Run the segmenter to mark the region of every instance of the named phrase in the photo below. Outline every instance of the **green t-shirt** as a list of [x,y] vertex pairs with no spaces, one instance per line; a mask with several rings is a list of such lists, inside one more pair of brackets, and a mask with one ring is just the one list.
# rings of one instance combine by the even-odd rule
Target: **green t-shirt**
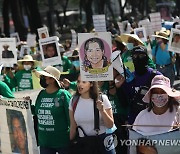
[[122,107],[121,102],[123,100],[119,100],[118,96],[116,95],[118,94],[113,95],[109,94],[108,89],[109,91],[109,84],[108,82],[104,82],[103,86],[101,87],[101,91],[108,96],[108,98],[112,106],[112,107],[113,114],[120,114],[127,115],[127,108]]
[[[6,77],[6,83],[7,81],[9,86],[10,84],[12,88],[17,87],[17,89],[18,91],[29,90],[33,89],[32,74],[32,70],[29,70],[27,71],[23,69],[24,70],[19,70],[19,71],[15,73],[14,78],[10,78],[10,80],[7,80],[8,79],[6,74],[6,76],[5,79]],[[41,70],[40,68],[36,68],[36,70]]]
[[7,84],[1,81],[0,82],[0,95],[4,96],[2,97],[10,98],[14,98],[14,96]]
[[56,148],[67,147],[69,143],[69,124],[70,126],[69,117],[69,104],[71,96],[69,92],[65,90],[59,89],[59,90],[51,94],[47,93],[46,90],[42,90],[39,94],[36,101],[35,108],[35,115],[37,115],[38,121],[38,137],[39,145],[45,147]]

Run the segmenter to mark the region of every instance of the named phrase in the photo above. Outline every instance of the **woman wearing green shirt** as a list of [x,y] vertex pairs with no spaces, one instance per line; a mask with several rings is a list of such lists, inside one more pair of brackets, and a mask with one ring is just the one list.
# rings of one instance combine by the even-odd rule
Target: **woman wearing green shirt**
[[39,95],[37,97],[36,101],[35,106],[32,106],[32,113],[37,116],[38,122],[37,126],[38,132],[38,141],[40,148],[40,154],[56,154],[56,152],[60,154],[67,154],[68,152],[69,136],[69,113],[68,111],[69,103],[71,96],[69,92],[61,88],[60,81],[59,83],[60,74],[61,74],[59,70],[54,67],[50,66],[48,66],[43,70],[45,71],[38,71],[36,72],[38,77],[40,77],[40,83],[41,85],[44,89],[40,91]]
[[6,84],[7,83],[13,87],[17,87],[17,90],[20,91],[26,90],[37,89],[34,87],[39,87],[40,89],[40,86],[36,85],[39,83],[34,84],[34,82],[36,79],[36,77],[33,78],[32,75],[33,77],[33,72],[34,70],[37,66],[37,61],[33,60],[32,56],[28,55],[26,55],[22,60],[18,60],[18,63],[20,67],[23,67],[23,69],[18,71],[14,74],[10,71],[9,74],[10,77],[9,80],[7,74],[5,77]]

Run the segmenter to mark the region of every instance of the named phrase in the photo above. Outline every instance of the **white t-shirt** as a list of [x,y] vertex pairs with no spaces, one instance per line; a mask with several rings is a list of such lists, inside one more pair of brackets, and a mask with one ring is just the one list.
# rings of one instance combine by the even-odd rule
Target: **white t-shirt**
[[160,115],[157,115],[151,110],[149,113],[147,109],[146,109],[140,112],[136,118],[136,119],[133,125],[153,125],[170,126],[168,127],[153,127],[133,126],[133,129],[143,135],[152,135],[164,133],[169,131],[173,129],[171,126],[176,125],[180,122],[180,117],[178,118],[177,110],[174,106],[173,111],[174,112],[169,112],[169,108],[164,114]]
[[[77,126],[81,126],[85,132],[88,136],[96,135],[96,133],[94,129],[94,106],[93,99],[85,99],[81,97],[80,97],[74,114],[74,118],[76,122]],[[100,118],[99,123],[99,127],[100,129],[99,134],[105,133],[106,129],[107,129],[104,124],[103,120],[101,116],[101,114],[99,114]],[[102,95],[103,103],[105,109],[107,109],[112,108],[112,107],[109,101],[107,96],[106,95]],[[81,137],[83,137],[83,135],[81,131],[79,131],[80,138]],[[72,110],[71,102],[72,100],[71,98],[69,109]]]

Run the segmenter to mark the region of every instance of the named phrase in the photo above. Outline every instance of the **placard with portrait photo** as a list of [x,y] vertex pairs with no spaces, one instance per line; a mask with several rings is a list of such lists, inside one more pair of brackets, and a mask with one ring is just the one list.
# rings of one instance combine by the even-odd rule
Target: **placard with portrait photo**
[[109,32],[100,32],[98,33],[79,33],[78,36],[78,41],[80,52],[79,56],[80,60],[80,71],[82,79],[82,80],[87,81],[102,81],[113,80],[113,68],[111,64],[112,60],[111,59],[112,48],[111,39],[111,33]]
[[19,99],[1,99],[0,102],[1,106],[0,111],[1,123],[0,121],[1,129],[1,149],[2,153],[21,154],[19,153],[30,154],[39,154],[38,148],[37,146],[35,134],[34,130],[32,114],[30,108],[30,103],[29,101],[22,98],[17,98]]
[[180,30],[172,28],[171,29],[170,37],[169,41],[168,50],[173,52],[180,53]]
[[62,64],[61,58],[60,51],[58,44],[58,37],[56,36],[52,36],[54,37],[43,38],[45,39],[40,39],[39,42],[42,58],[42,65],[44,66],[53,65]]
[[22,45],[20,51],[19,57],[22,58],[26,55],[30,55],[30,51],[31,51],[30,47],[26,45]]
[[16,45],[18,45],[22,42],[20,40],[19,33],[17,32],[15,33],[11,33],[10,36],[11,38],[15,38],[16,41]]
[[41,27],[43,28],[39,28],[37,29],[38,33],[39,39],[41,39],[49,37],[49,35],[48,28],[46,27]]
[[3,63],[5,67],[12,67],[13,65],[13,64],[17,63],[17,56],[16,43],[15,38],[0,38],[0,62],[2,65]]
[[147,40],[147,36],[145,27],[141,27],[139,28],[135,28],[134,30],[134,34],[135,34],[144,42],[148,41]]

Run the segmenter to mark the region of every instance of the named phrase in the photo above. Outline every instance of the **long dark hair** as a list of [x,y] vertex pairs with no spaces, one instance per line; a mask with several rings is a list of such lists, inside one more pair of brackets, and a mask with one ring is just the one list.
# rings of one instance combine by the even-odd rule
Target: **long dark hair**
[[[89,94],[91,99],[96,100],[98,99],[99,92],[98,83],[94,81],[88,81],[93,85],[90,87]],[[81,95],[78,90],[77,88],[75,95],[81,96],[79,95]]]
[[[178,101],[174,98],[173,97],[169,97],[168,102],[168,106],[169,112],[173,112],[173,106],[177,106],[175,107],[179,106],[179,105]],[[150,112],[153,108],[154,105],[152,101],[150,99],[150,103],[148,105],[148,112]]]

